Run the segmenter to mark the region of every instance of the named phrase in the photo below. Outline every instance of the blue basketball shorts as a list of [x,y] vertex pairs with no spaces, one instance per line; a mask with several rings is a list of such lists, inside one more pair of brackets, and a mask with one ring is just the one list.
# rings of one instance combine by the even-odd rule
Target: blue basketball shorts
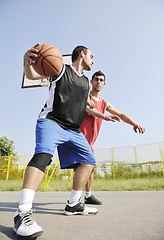
[[49,119],[39,118],[37,122],[36,129],[36,143],[35,154],[42,153],[48,153],[52,155],[53,155],[57,147],[60,162],[60,166],[62,169],[67,168],[73,168],[77,166],[81,163],[88,164],[96,165],[96,161],[92,151],[86,139],[82,133],[78,133],[68,129],[65,129],[61,127],[55,122],[54,121]]

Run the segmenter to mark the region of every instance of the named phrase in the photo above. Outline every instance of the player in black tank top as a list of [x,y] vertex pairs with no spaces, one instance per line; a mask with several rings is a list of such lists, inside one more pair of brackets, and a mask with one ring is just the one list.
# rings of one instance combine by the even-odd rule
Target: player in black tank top
[[[48,101],[42,110],[39,116],[44,124],[53,121],[45,118],[48,117],[61,124],[63,127],[69,129],[64,129],[53,123],[53,125],[58,126],[58,130],[54,131],[49,126],[49,124],[39,129],[36,133],[36,138],[41,135],[40,141],[44,146],[40,152],[34,155],[27,167],[21,193],[21,200],[20,202],[14,218],[14,231],[19,236],[32,239],[33,238],[41,235],[43,231],[41,227],[33,220],[31,208],[35,193],[37,190],[44,176],[44,171],[52,156],[48,151],[50,149],[45,147],[49,142],[45,136],[49,137],[51,133],[62,138],[62,142],[61,146],[64,146],[64,142],[63,135],[58,134],[59,130],[68,134],[70,139],[66,140],[69,144],[69,156],[72,160],[72,151],[80,156],[78,161],[79,165],[75,173],[73,181],[73,188],[65,209],[65,214],[70,215],[79,214],[84,215],[95,214],[99,211],[95,208],[87,208],[79,199],[81,198],[83,189],[95,164],[95,159],[87,141],[82,133],[73,132],[78,130],[83,119],[85,112],[89,87],[88,79],[82,75],[84,69],[85,70],[90,71],[93,63],[92,57],[93,58],[91,51],[87,48],[83,46],[79,46],[74,49],[72,56],[73,68],[76,70],[72,70],[70,66],[66,66],[65,72],[55,81],[51,83],[51,88],[50,88]],[[27,78],[34,80],[42,78],[42,76],[36,73],[32,66],[35,62],[32,58],[38,55],[38,50],[35,48],[40,44],[36,44],[33,48],[29,49],[25,54],[24,59],[24,71]],[[81,140],[82,148],[75,148],[78,144],[78,140]],[[83,151],[79,151],[87,149],[84,158]],[[72,141],[72,136],[74,136],[76,143]],[[54,139],[53,146],[57,144]],[[67,162],[68,153],[65,157]],[[48,133],[44,130],[48,128]],[[65,163],[65,159],[61,161]],[[31,224],[25,224],[29,222]],[[74,131],[68,130],[73,129]]]

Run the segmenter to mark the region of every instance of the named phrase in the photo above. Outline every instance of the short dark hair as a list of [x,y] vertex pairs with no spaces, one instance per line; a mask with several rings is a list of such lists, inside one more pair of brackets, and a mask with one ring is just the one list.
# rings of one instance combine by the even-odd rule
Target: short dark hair
[[104,73],[100,70],[96,72],[92,75],[92,80],[93,80],[95,76],[103,76],[104,78],[104,82],[106,78]]
[[79,55],[83,50],[86,55],[88,48],[84,46],[78,46],[73,50],[72,55],[72,62],[76,61]]

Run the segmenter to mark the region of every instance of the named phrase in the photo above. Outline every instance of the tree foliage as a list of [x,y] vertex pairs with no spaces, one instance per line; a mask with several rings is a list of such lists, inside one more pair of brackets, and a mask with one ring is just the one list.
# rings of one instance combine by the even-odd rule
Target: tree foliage
[[10,140],[5,136],[4,136],[0,138],[0,156],[15,156],[16,154],[15,152],[14,154],[14,149],[15,149],[14,145],[14,141]]

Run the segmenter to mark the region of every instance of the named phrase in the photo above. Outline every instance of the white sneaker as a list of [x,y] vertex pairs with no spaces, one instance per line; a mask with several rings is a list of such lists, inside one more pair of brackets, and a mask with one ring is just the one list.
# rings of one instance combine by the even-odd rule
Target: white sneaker
[[69,204],[69,203],[68,201],[64,211],[64,214],[68,216],[77,215],[94,215],[98,213],[98,210],[96,208],[92,208],[86,207],[84,203],[78,202],[78,203],[74,205],[75,204]]
[[13,229],[17,236],[21,237],[25,237],[27,239],[31,239],[29,240],[36,239],[34,238],[41,236],[43,232],[42,228],[38,225],[32,217],[32,210],[27,211],[23,212],[18,209],[15,214],[14,219],[14,227]]

